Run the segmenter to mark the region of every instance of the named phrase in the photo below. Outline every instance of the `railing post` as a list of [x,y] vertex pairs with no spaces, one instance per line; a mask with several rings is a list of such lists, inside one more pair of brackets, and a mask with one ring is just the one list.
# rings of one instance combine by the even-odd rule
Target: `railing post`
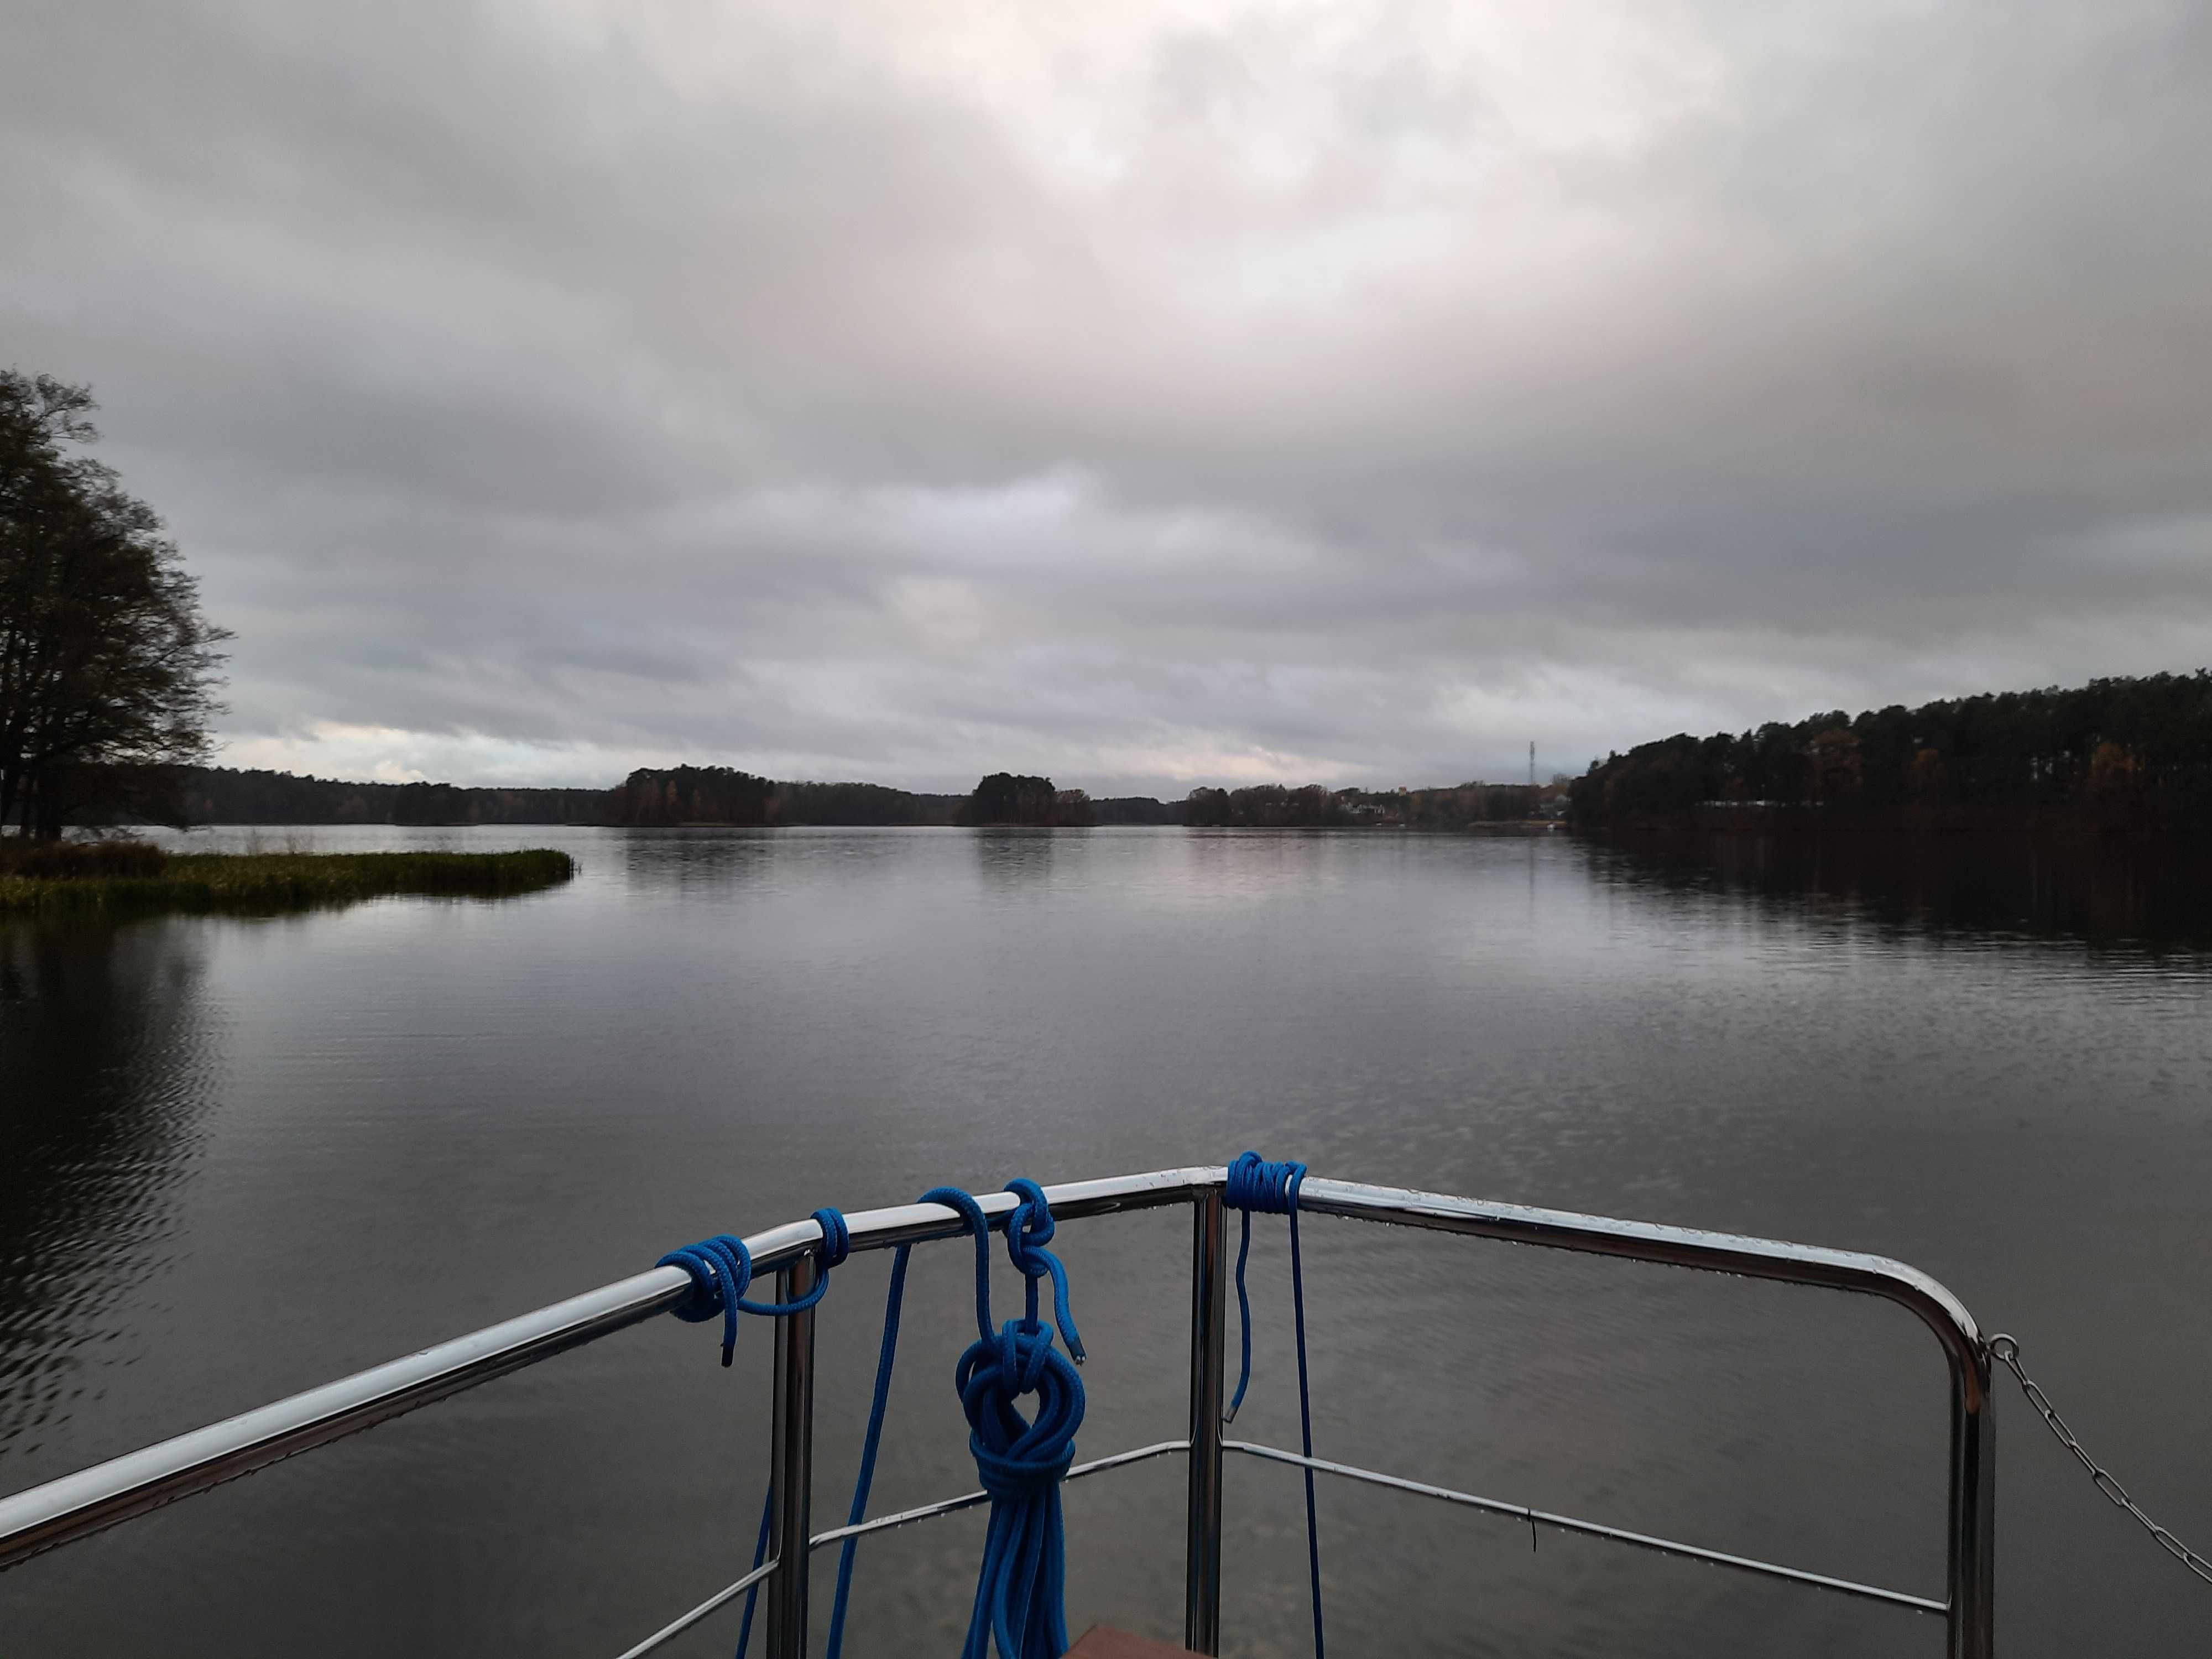
[[1197,1654],[1215,1655],[1219,1651],[1223,1448],[1222,1418],[1225,1338],[1225,1214],[1223,1192],[1215,1188],[1195,1202],[1192,1283],[1192,1332],[1187,1538],[1186,1646]]
[[[807,1639],[814,1364],[814,1310],[809,1309],[779,1319],[774,1362],[771,1476],[774,1493],[771,1552],[778,1565],[767,1582],[766,1650],[769,1659],[805,1659]],[[778,1300],[791,1303],[811,1290],[820,1270],[817,1255],[811,1252],[779,1271]]]
[[1994,1646],[1995,1422],[1990,1361],[1986,1348],[1978,1344],[1970,1361],[1954,1356],[1947,1601],[1950,1607],[1948,1653],[1950,1659],[1992,1659]]

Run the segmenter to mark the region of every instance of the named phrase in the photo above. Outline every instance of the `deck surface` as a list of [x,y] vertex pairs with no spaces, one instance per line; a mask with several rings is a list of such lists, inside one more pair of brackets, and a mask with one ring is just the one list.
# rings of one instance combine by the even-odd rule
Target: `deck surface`
[[1092,1626],[1068,1651],[1064,1659],[1188,1659],[1190,1650],[1146,1639],[1103,1626]]

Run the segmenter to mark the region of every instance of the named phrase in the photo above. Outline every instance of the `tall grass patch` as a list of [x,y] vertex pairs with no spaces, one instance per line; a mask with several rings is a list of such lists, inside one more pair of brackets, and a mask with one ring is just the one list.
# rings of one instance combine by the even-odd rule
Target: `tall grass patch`
[[0,851],[0,913],[53,914],[71,911],[217,911],[267,914],[331,906],[398,895],[495,897],[542,890],[570,880],[576,866],[568,854],[550,848],[495,853],[447,852],[168,854],[148,842],[42,845]]

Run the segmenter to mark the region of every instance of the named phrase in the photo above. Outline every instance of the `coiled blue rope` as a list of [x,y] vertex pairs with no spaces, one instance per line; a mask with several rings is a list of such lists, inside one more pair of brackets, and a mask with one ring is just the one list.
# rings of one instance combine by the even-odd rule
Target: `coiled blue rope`
[[[825,1206],[811,1212],[822,1232],[819,1272],[811,1290],[789,1303],[757,1303],[744,1300],[754,1271],[749,1249],[743,1239],[725,1234],[667,1253],[654,1265],[680,1267],[691,1277],[690,1294],[670,1310],[685,1322],[705,1322],[720,1315],[724,1322],[721,1364],[726,1369],[732,1364],[739,1312],[769,1317],[782,1317],[810,1309],[820,1302],[829,1285],[830,1271],[848,1260],[850,1246],[849,1229],[840,1210]],[[764,1561],[770,1534],[775,1494],[772,1483],[764,1497],[751,1568],[757,1570]],[[736,1654],[741,1659],[748,1649],[759,1586],[747,1589]]]
[[821,1272],[812,1288],[789,1304],[754,1303],[743,1299],[754,1272],[749,1249],[743,1239],[725,1234],[670,1252],[654,1265],[684,1267],[693,1281],[690,1296],[670,1310],[685,1322],[703,1322],[720,1315],[724,1322],[721,1364],[732,1365],[739,1312],[769,1317],[787,1316],[814,1307],[827,1291],[830,1270],[843,1263],[849,1253],[849,1231],[841,1212],[825,1206],[811,1213],[822,1231]]
[[[1242,1231],[1235,1276],[1242,1323],[1239,1382],[1223,1421],[1232,1421],[1244,1398],[1250,1377],[1252,1322],[1246,1274],[1251,1237],[1251,1214],[1255,1210],[1286,1215],[1289,1226],[1303,1454],[1310,1460],[1313,1448],[1298,1218],[1298,1194],[1308,1167],[1297,1161],[1267,1162],[1249,1149],[1228,1165],[1224,1202],[1242,1212]],[[1304,1472],[1315,1659],[1323,1659],[1324,1635],[1314,1473],[1309,1467]]]
[[[988,1221],[972,1196],[954,1188],[933,1188],[920,1201],[945,1205],[961,1215],[975,1243],[977,1340],[962,1354],[954,1373],[981,1484],[992,1500],[985,1549],[962,1659],[988,1659],[994,1643],[1003,1659],[1059,1659],[1068,1646],[1064,1613],[1065,1546],[1059,1486],[1073,1458],[1073,1435],[1084,1418],[1085,1390],[1074,1364],[1054,1347],[1054,1327],[1038,1319],[1040,1279],[1052,1282],[1054,1313],[1078,1364],[1085,1352],[1071,1317],[1066,1267],[1047,1247],[1055,1227],[1042,1189],[1025,1178],[1007,1183],[1020,1200],[1007,1224],[1008,1255],[1025,1280],[1025,1317],[992,1328]],[[848,1525],[864,1519],[893,1371],[910,1246],[901,1246],[895,1255],[871,1413]],[[826,1659],[839,1659],[857,1538],[843,1542]],[[1025,1394],[1037,1398],[1033,1414],[1024,1419],[1014,1403]]]

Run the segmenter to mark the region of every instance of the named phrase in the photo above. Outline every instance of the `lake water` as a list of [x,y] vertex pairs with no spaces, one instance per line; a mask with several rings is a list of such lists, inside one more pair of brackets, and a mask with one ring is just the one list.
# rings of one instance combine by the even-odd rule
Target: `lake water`
[[[1028,1174],[1047,1181],[1226,1158],[1249,1145],[1334,1176],[1810,1241],[1900,1256],[1946,1280],[1990,1329],[2008,1328],[2084,1439],[2184,1538],[2212,1540],[2212,929],[2189,872],[1954,848],[1934,856],[1734,844],[1723,857],[1384,833],[465,830],[260,831],[263,845],[563,845],[582,861],[573,886],[505,902],[398,900],[299,917],[0,929],[0,1492],[16,1488],[637,1270],[700,1236]],[[1941,1595],[1945,1378],[1936,1346],[1904,1313],[1857,1298],[1317,1219],[1306,1243],[1322,1455],[1802,1566]],[[9,1655],[614,1654],[730,1577],[750,1555],[764,1459],[768,1328],[750,1321],[726,1373],[714,1330],[662,1319],[0,1575],[0,1650]],[[1321,1504],[1333,1651],[1525,1656],[1938,1655],[1938,1621],[1329,1482]],[[2008,1656],[2172,1652],[2203,1645],[2212,1595],[2106,1504],[2006,1385],[1999,1401],[1999,1637]],[[1067,1225],[1060,1236],[1091,1359],[1085,1457],[1182,1433],[1188,1218],[1182,1211]],[[1167,1459],[1070,1487],[1070,1620],[1180,1634],[1181,1468]],[[877,1511],[973,1486],[950,1371],[965,1337],[963,1247],[918,1252]],[[1299,1482],[1292,1470],[1230,1463],[1224,1651],[1307,1652]],[[848,1653],[957,1652],[982,1524],[973,1514],[891,1534],[864,1549]],[[840,1269],[825,1305],[817,1516],[842,1516],[858,1445],[888,1261],[870,1255]],[[1263,1218],[1255,1254],[1257,1376],[1238,1432],[1297,1443],[1281,1223]],[[736,1626],[720,1619],[672,1651],[726,1653]]]

